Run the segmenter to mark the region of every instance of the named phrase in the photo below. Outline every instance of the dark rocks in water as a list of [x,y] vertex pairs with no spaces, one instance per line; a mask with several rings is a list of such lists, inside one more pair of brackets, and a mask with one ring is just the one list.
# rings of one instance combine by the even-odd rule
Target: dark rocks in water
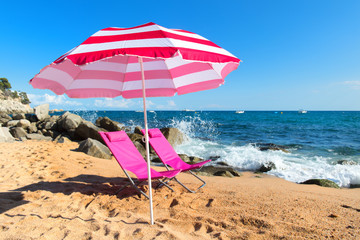
[[360,188],[360,184],[350,184],[350,186],[348,187],[353,188]]
[[256,143],[251,145],[253,145],[253,146],[257,148],[261,151],[266,151],[270,150],[275,151],[282,151],[288,153],[289,153],[289,151],[285,149],[288,147],[281,145],[279,145],[271,143]]
[[271,162],[266,162],[268,163],[264,163],[257,171],[258,172],[266,172],[270,171],[274,169],[276,169],[276,167],[275,163]]
[[307,180],[301,183],[302,184],[313,184],[318,185],[323,187],[340,188],[336,183],[330,180],[326,179],[310,179],[308,180]]
[[342,165],[356,165],[358,164],[354,161],[348,160],[341,160],[337,161],[337,164]]
[[211,156],[207,159],[211,159],[209,160],[213,161],[217,160],[222,157],[220,156]]
[[87,140],[81,141],[77,150],[78,151],[83,152],[91,156],[99,158],[107,159],[111,159],[112,157],[110,150],[105,145],[98,141],[94,139],[88,138]]
[[230,167],[211,166],[205,166],[200,169],[199,169],[198,173],[199,175],[212,176],[217,176],[234,177],[239,177],[242,175],[241,172],[238,171]]
[[225,162],[216,162],[217,165],[222,166],[230,166]]
[[121,131],[123,127],[124,126],[120,123],[112,120],[107,117],[99,117],[96,121],[96,126],[97,126],[111,132],[112,131]]

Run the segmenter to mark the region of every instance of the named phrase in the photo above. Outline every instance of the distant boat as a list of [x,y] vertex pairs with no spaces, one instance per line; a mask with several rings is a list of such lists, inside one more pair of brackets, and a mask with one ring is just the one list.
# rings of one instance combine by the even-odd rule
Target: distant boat
[[307,111],[305,110],[300,109],[298,112],[298,113],[303,114],[307,113]]
[[196,110],[185,109],[181,111],[190,112],[194,112]]
[[235,112],[238,114],[241,114],[245,112],[246,111],[240,110]]
[[151,110],[148,112],[155,113],[155,111]]

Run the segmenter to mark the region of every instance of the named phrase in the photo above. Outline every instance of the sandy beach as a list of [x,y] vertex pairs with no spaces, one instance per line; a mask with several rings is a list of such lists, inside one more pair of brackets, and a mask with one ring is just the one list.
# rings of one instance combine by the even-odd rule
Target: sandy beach
[[[32,140],[27,142],[0,143],[0,239],[360,239],[360,189],[335,189],[309,185],[301,185],[264,174],[257,174],[246,172],[240,177],[235,178],[215,177],[203,177],[207,182],[206,186],[196,194],[188,193],[176,182],[170,183],[176,192],[163,188],[154,190],[154,205],[155,225],[149,226],[149,214],[148,201],[144,196],[139,197],[133,189],[129,188],[115,196],[114,194],[126,180],[125,176],[115,160],[108,160],[91,157],[83,153],[74,151],[79,145],[75,142],[58,143]],[[195,186],[199,183],[187,173],[181,173],[179,179],[191,186]]]

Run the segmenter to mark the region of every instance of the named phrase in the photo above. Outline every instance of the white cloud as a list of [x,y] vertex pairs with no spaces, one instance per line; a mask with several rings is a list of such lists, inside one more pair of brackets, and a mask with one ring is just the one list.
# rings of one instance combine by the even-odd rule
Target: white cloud
[[47,103],[53,105],[63,105],[68,106],[66,105],[73,106],[79,106],[83,105],[82,103],[75,101],[68,100],[64,95],[51,95],[47,94],[41,95],[32,94],[28,94],[28,97],[31,102],[31,104],[35,105],[35,106]]
[[159,105],[155,107],[158,109],[175,109],[176,107],[176,105],[174,101],[172,100],[167,101],[167,104],[163,105]]
[[133,101],[124,99],[116,100],[112,98],[106,98],[104,99],[99,99],[94,101],[94,105],[97,107],[101,107],[118,108],[128,108],[134,104]]
[[360,81],[344,81],[343,84],[350,86],[350,88],[358,90],[360,90]]

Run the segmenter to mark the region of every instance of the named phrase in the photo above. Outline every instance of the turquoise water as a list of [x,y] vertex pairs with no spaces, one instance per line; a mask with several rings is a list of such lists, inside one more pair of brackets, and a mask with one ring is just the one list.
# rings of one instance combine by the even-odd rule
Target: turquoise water
[[[148,120],[149,128],[176,127],[183,131],[188,137],[185,143],[176,147],[177,152],[206,158],[217,155],[218,160],[243,170],[255,170],[266,162],[274,162],[277,168],[268,173],[295,182],[300,182],[312,178],[324,178],[332,180],[344,187],[360,183],[360,112],[322,111],[311,111],[305,114],[301,114],[296,111],[275,112],[271,111],[247,111],[242,114],[238,114],[233,111],[157,111],[148,113]],[[128,111],[78,111],[74,112],[89,121],[95,122],[98,117],[106,116],[129,127],[142,126],[144,121],[142,112]],[[260,151],[258,147],[264,143],[271,143],[285,146],[289,153],[281,151]],[[346,160],[355,165],[340,165],[335,163],[341,160]]]

